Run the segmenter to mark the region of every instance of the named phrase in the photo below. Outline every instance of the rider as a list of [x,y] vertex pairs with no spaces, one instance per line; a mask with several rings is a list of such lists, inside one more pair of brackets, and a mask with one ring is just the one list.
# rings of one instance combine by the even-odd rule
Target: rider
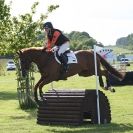
[[69,39],[59,30],[54,28],[51,22],[47,22],[43,24],[43,29],[45,30],[47,37],[47,42],[44,47],[45,49],[46,47],[46,51],[49,52],[53,51],[53,52],[57,51],[60,58],[61,64],[63,64],[64,72],[67,72],[68,70],[67,59],[64,53],[65,51],[69,50]]

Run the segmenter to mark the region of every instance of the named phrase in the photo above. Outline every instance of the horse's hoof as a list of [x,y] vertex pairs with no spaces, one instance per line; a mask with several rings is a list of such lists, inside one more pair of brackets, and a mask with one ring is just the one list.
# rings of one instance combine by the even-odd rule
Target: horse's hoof
[[47,99],[46,98],[42,98],[43,102],[46,103],[47,101]]
[[115,91],[115,89],[113,87],[110,91],[114,93]]
[[110,87],[108,89],[109,91],[114,93],[115,91],[115,89]]
[[46,104],[47,100],[46,98],[42,98],[38,101],[41,102],[39,103]]
[[40,101],[39,99],[37,103],[38,107],[41,106],[42,106],[46,104],[46,100],[40,99]]

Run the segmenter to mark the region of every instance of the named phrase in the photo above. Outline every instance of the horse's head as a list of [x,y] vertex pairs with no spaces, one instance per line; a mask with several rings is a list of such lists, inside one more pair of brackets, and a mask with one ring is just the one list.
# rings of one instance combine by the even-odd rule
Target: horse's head
[[20,60],[20,64],[23,78],[24,77],[26,76],[28,71],[30,67],[31,62],[28,58],[28,57],[25,53],[25,52],[20,50],[20,51],[17,52],[17,55],[18,53]]
[[[27,73],[27,72],[30,68],[31,63],[34,62],[38,67],[39,65],[39,68],[39,69],[43,69],[44,66],[51,58],[52,56],[53,58],[53,53],[49,52],[46,51],[46,49],[42,49],[42,47],[32,47],[30,48],[26,48],[19,51],[16,53],[19,55],[21,68],[23,78],[24,77],[25,77]],[[40,67],[41,66],[43,66],[43,67]]]

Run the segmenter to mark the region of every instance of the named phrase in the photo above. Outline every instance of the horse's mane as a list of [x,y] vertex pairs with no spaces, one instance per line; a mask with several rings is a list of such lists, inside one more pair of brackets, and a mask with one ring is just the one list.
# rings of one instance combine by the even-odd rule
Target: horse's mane
[[31,47],[29,48],[25,48],[21,49],[21,52],[32,51],[42,50],[44,48],[42,47]]
[[89,50],[79,50],[74,52],[76,55],[76,53],[89,52],[93,52],[93,50],[91,49],[87,49]]

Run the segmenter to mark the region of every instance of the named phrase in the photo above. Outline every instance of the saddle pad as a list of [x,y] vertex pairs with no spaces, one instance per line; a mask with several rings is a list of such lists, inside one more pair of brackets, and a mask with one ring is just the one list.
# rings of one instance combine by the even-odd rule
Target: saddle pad
[[[78,63],[77,60],[77,59],[73,51],[70,51],[70,52],[66,54],[68,58],[68,60],[67,64]],[[54,52],[55,59],[60,65],[61,63],[59,60],[56,55],[56,52]]]

